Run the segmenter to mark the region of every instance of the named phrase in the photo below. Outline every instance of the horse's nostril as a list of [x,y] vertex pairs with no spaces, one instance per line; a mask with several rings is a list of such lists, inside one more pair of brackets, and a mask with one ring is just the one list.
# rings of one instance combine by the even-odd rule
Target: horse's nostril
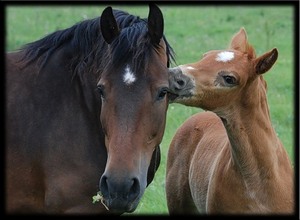
[[102,195],[106,197],[108,194],[108,187],[107,178],[104,174],[100,180],[100,190],[102,194]]
[[140,191],[140,184],[138,179],[137,178],[133,178],[133,182],[131,187],[129,191],[129,197],[130,201],[131,199],[133,200],[139,195]]
[[130,179],[123,179],[121,182],[120,180],[116,181],[116,178],[113,177],[109,175],[103,175],[101,179],[100,180],[100,190],[105,200],[105,204],[109,204],[110,208],[114,208],[124,206],[136,200],[136,199],[140,194],[140,192],[141,188],[139,179],[135,177]]

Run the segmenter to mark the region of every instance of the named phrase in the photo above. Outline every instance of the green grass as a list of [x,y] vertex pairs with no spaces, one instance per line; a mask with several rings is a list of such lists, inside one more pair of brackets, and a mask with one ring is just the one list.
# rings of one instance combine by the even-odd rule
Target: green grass
[[[196,62],[206,51],[214,49],[226,49],[233,34],[237,32],[241,27],[245,27],[250,43],[255,47],[258,56],[276,46],[279,51],[279,57],[272,70],[265,75],[268,85],[268,99],[273,126],[285,146],[293,164],[295,163],[294,158],[295,145],[294,140],[294,82],[294,56],[293,34],[294,27],[293,8],[288,6],[204,6],[196,5],[164,5],[160,6],[165,18],[165,35],[177,54],[176,58],[177,64]],[[42,37],[47,34],[59,29],[66,28],[86,18],[92,18],[100,15],[105,5],[98,6],[78,6],[74,7],[58,6],[41,6],[37,7],[11,6],[6,7],[6,51],[12,51],[24,44]],[[195,108],[187,107],[177,104],[170,104],[168,112],[165,134],[161,145],[162,157],[161,164],[152,184],[148,187],[137,209],[133,214],[167,214],[167,209],[164,189],[165,185],[165,174],[166,156],[170,142],[177,129],[189,116],[203,110]],[[146,18],[148,14],[148,7],[136,6],[113,6]]]

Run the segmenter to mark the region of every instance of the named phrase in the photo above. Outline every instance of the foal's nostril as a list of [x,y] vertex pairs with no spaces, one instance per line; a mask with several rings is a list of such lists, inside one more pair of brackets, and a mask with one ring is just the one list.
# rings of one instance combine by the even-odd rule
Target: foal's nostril
[[181,87],[183,87],[185,85],[185,81],[180,79],[180,80],[177,81],[177,84]]
[[175,91],[184,89],[184,88],[186,84],[186,82],[182,79],[177,79],[175,85]]

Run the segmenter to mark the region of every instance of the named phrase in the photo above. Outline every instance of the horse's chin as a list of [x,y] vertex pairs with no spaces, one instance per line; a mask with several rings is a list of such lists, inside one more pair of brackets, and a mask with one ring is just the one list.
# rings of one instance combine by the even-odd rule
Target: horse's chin
[[109,204],[111,205],[106,205],[109,211],[114,214],[119,215],[120,215],[124,213],[131,213],[135,211],[139,203],[140,199],[137,199],[139,200],[132,202],[134,203],[127,203],[125,206],[120,204],[114,203]]
[[135,211],[144,193],[144,190],[142,190],[137,198],[132,201],[133,202],[128,203],[127,208],[126,206],[126,211],[127,213],[131,213]]
[[135,203],[130,205],[130,207],[129,205],[126,211],[127,213],[131,213],[135,211],[139,203],[139,201]]
[[123,199],[119,199],[117,198],[112,200],[110,199],[104,199],[104,201],[103,201],[105,205],[110,212],[114,214],[118,214],[120,215],[124,213],[131,213],[135,211],[139,203],[141,198],[144,193],[144,189],[133,201],[126,201]]

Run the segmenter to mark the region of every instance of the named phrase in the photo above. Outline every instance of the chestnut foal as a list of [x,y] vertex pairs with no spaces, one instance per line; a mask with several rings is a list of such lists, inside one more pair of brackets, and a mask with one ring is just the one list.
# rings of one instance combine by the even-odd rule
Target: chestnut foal
[[171,143],[168,155],[166,179],[166,187],[167,203],[170,214],[187,214],[196,213],[219,214],[289,214],[294,212],[294,175],[292,166],[288,156],[271,123],[266,94],[266,83],[261,75],[269,70],[277,60],[278,52],[276,48],[256,58],[255,49],[248,43],[245,31],[242,27],[239,32],[234,35],[228,50],[214,50],[204,54],[204,58],[195,63],[182,65],[170,70],[170,74],[180,71],[194,81],[195,87],[191,90],[192,96],[183,98],[179,97],[173,101],[184,105],[199,107],[208,111],[194,115],[184,122],[175,135]]

